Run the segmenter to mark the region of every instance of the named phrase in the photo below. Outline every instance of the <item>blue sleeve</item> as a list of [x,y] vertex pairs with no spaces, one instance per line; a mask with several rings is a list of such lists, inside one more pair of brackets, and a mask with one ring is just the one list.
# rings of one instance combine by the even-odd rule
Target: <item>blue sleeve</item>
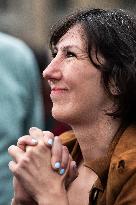
[[8,163],[10,159],[7,152],[8,147],[13,144],[16,144],[18,138],[23,135],[28,134],[28,129],[33,126],[36,126],[42,129],[44,128],[44,120],[43,103],[41,91],[41,81],[39,71],[34,55],[31,50],[21,41],[12,37],[0,33],[0,197],[0,205],[9,205],[12,195],[12,177],[9,171],[8,167]]

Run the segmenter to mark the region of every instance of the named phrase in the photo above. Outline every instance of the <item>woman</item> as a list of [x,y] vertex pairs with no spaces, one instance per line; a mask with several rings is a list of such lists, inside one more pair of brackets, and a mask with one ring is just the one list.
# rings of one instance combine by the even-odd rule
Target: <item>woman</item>
[[[51,88],[51,98],[53,103],[52,114],[56,120],[65,122],[71,126],[76,137],[77,141],[74,147],[74,153],[78,142],[81,150],[81,154],[78,158],[78,166],[79,176],[65,189],[65,182],[68,176],[70,161],[68,157],[65,161],[67,165],[65,173],[61,176],[54,172],[49,163],[51,159],[51,153],[44,143],[42,130],[36,129],[33,134],[30,132],[30,138],[35,136],[39,137],[37,146],[29,148],[29,150],[19,155],[21,149],[13,147],[8,150],[16,162],[11,162],[9,166],[14,175],[20,180],[21,184],[29,194],[39,205],[44,204],[83,205],[84,204],[111,205],[136,204],[136,198],[135,194],[136,188],[136,144],[135,140],[136,134],[136,88],[136,27],[135,18],[121,10],[111,10],[91,9],[86,11],[82,11],[70,16],[54,29],[50,42],[53,59],[46,69],[44,70],[43,75],[48,81]],[[30,159],[36,160],[36,166]],[[59,159],[63,158],[63,151]],[[22,161],[27,155],[27,160]],[[35,171],[37,166],[39,171]],[[27,143],[24,139],[23,144]],[[63,149],[58,142],[61,150]],[[45,157],[46,159],[42,165]]]

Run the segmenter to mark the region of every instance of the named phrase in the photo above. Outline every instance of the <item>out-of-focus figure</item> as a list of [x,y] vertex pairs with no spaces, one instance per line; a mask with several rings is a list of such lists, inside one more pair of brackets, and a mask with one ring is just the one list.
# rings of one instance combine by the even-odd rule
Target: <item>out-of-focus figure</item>
[[41,91],[41,85],[39,71],[36,60],[31,50],[25,43],[20,40],[6,34],[0,32],[0,205],[9,205],[12,197],[13,197],[12,188],[12,177],[10,172],[8,168],[8,163],[10,159],[7,152],[8,147],[12,144],[15,144],[19,136],[21,136],[28,133],[28,128],[36,126],[44,130],[45,123],[44,122],[43,105]]

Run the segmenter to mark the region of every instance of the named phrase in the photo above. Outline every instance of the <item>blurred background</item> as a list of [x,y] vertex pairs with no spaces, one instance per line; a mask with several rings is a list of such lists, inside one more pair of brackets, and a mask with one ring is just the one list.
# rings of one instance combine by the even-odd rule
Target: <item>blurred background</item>
[[32,48],[38,52],[44,51],[47,42],[49,30],[50,26],[58,19],[62,16],[68,13],[76,8],[82,8],[90,6],[90,7],[109,8],[122,8],[129,9],[135,11],[136,7],[136,0],[0,0],[0,30],[13,35],[22,39],[28,43]]
[[[0,0],[0,31],[10,34],[21,39],[27,43],[33,50],[36,56],[37,60],[39,64],[40,73],[49,62],[48,51],[48,38],[49,32],[51,25],[55,23],[57,19],[70,12],[75,9],[87,7],[112,8],[122,8],[130,10],[135,12],[136,8],[136,0]],[[51,130],[54,126],[54,120],[52,119],[50,111],[51,107],[51,103],[49,98],[49,94],[48,85],[42,79],[44,102],[46,106],[46,128]]]

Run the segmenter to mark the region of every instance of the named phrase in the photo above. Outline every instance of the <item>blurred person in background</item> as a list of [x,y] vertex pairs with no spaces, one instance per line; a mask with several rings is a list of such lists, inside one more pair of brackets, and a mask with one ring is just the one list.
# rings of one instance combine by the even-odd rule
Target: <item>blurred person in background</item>
[[19,136],[27,134],[29,127],[34,126],[44,129],[45,124],[44,121],[44,115],[43,102],[41,91],[41,84],[38,66],[33,53],[29,47],[22,41],[4,33],[0,33],[0,205],[6,205],[10,204],[11,197],[13,196],[12,189],[12,176],[8,168],[8,164],[10,159],[6,149],[12,144],[15,144]]

